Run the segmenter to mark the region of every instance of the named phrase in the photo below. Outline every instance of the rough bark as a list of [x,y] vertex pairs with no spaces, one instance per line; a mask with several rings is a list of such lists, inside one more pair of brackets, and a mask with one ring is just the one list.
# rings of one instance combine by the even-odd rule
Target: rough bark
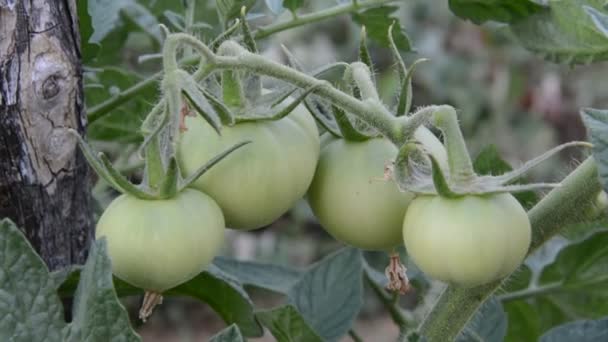
[[89,169],[72,136],[67,132],[67,128],[72,128],[83,134],[86,126],[86,117],[84,112],[80,45],[76,0],[0,0],[0,217],[10,217],[22,230],[51,270],[77,263],[83,263],[93,234]]

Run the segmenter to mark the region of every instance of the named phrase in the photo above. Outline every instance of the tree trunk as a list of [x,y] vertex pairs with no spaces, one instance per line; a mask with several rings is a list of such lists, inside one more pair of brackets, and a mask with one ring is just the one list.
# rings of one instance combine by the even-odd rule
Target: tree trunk
[[66,131],[70,127],[84,135],[86,123],[86,115],[84,111],[80,44],[76,0],[0,0],[0,218],[9,217],[20,227],[51,270],[84,262],[93,233],[90,171],[82,154],[77,147],[75,138]]

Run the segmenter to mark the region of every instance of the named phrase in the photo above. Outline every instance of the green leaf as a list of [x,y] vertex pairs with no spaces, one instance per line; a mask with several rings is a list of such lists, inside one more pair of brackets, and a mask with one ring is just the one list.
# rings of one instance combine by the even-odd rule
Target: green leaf
[[[474,171],[480,175],[495,175],[493,176],[501,175],[513,170],[513,169],[500,155],[496,146],[494,145],[489,145],[482,150],[477,156],[473,164]],[[519,192],[512,195],[520,202],[524,208],[529,209],[537,203],[539,199],[537,195],[534,191],[527,191],[523,192]]]
[[[539,333],[566,322],[579,319],[597,319],[608,315],[608,277],[606,271],[608,267],[608,230],[598,230],[580,240],[571,242],[561,249],[554,260],[540,271],[535,277],[527,276],[530,284],[529,288],[508,293],[501,298],[508,301],[510,306],[514,298],[526,299],[531,306],[525,310],[534,310],[539,319],[538,328],[536,323],[531,327],[525,327],[531,334],[535,332]],[[533,316],[531,312],[526,312],[525,316]]]
[[224,257],[216,257],[213,263],[224,272],[237,279],[241,284],[254,286],[260,288],[269,290],[280,293],[287,293],[299,279],[303,273],[299,270],[275,264],[247,261],[241,261]]
[[244,342],[245,340],[242,335],[238,327],[233,324],[223,330],[217,334],[212,337],[208,342]]
[[548,1],[549,8],[541,11],[511,26],[512,31],[523,46],[529,50],[538,54],[549,60],[557,63],[574,64],[589,63],[608,59],[608,37],[596,24],[599,15],[589,16],[590,12],[595,14],[594,9],[601,15],[606,13],[603,0],[583,0],[579,1]]
[[271,334],[275,337],[277,341],[302,342],[321,342],[323,341],[307,323],[294,306],[290,305],[280,307],[265,311],[256,312],[256,316],[261,323],[270,330]]
[[[218,268],[212,265],[209,270],[201,273],[189,281],[162,294],[167,297],[178,296],[187,296],[206,303],[218,313],[227,324],[237,324],[244,335],[250,337],[260,337],[263,333],[262,328],[256,320],[253,311],[253,304],[247,294],[238,281]],[[143,290],[135,287],[119,279],[114,276],[114,286],[119,297],[143,294]],[[76,269],[59,288],[59,292],[62,297],[69,297],[74,291],[80,275],[79,269]]]
[[465,326],[463,332],[457,337],[457,342],[466,342],[470,341],[474,342],[485,341],[503,341],[507,330],[507,317],[500,302],[494,297],[490,297],[481,307],[470,322]]
[[[599,11],[592,7],[588,6],[582,6],[595,25],[598,31],[602,32],[608,38],[608,14]],[[608,9],[605,4],[603,9]]]
[[587,320],[574,322],[557,327],[550,330],[541,337],[540,342],[568,342],[572,341],[581,342],[591,342],[604,341],[608,340],[608,317],[600,320]]
[[323,339],[329,341],[336,341],[348,332],[361,308],[363,291],[362,280],[362,256],[359,250],[347,247],[328,256],[305,272],[301,278],[288,293],[289,303],[294,305],[304,318]]
[[397,18],[392,16],[393,14],[398,8],[397,6],[384,6],[374,8],[358,13],[353,14],[353,20],[359,24],[366,27],[367,35],[380,44],[385,47],[390,47],[389,37],[387,33],[391,24],[396,21],[395,27],[393,30],[393,37],[395,44],[400,51],[405,52],[413,51],[409,38],[403,30]]
[[162,42],[162,38],[158,20],[156,18],[147,8],[137,3],[130,3],[122,9],[125,16],[144,32],[148,34],[151,37],[159,44]]
[[[88,126],[87,137],[90,140],[113,141],[124,143],[135,142],[141,142],[143,137],[140,133],[140,127],[147,114],[152,108],[152,104],[149,100],[157,97],[157,89],[153,87],[142,92],[137,98],[132,99],[94,122]],[[91,108],[135,85],[143,80],[140,76],[123,69],[108,67],[98,71],[85,73],[85,98],[87,107]]]
[[241,9],[244,5],[247,9],[248,12],[256,2],[256,0],[215,0],[216,6],[220,19],[224,26],[231,20],[239,17]]
[[116,27],[119,20],[119,13],[124,7],[133,3],[132,0],[88,0],[88,11],[92,19],[93,34],[91,36],[89,41],[92,43],[99,43],[111,31]]
[[468,19],[477,24],[483,23],[487,21],[494,21],[506,23],[513,23],[529,16],[543,9],[543,7],[530,0],[449,0],[450,9],[458,16],[464,19]]
[[82,63],[86,64],[87,63],[95,58],[100,49],[100,45],[96,43],[92,43],[90,40],[93,33],[92,19],[89,13],[89,6],[88,4],[89,0],[81,0],[77,2],[77,8],[79,23],[79,27],[81,39],[82,55]]
[[66,325],[63,319],[63,307],[56,294],[54,278],[50,277],[47,267],[17,227],[8,219],[2,219],[0,223],[0,341],[62,341],[61,331]]
[[139,337],[130,326],[128,313],[119,301],[113,286],[110,260],[107,254],[107,248],[105,239],[97,241],[93,244],[86,262],[80,274],[80,280],[75,295],[73,310],[73,319],[66,336],[67,341],[81,342],[110,341],[140,341]]
[[283,0],[265,0],[265,3],[268,8],[274,15],[278,15],[282,14],[285,9],[283,6]]
[[604,191],[608,191],[608,110],[603,110],[588,108],[586,108],[581,110],[582,119],[588,131],[590,139],[593,144],[593,156],[598,166],[600,181],[603,187]]
[[504,305],[508,318],[508,330],[505,342],[537,341],[541,333],[540,319],[538,314],[531,304],[524,301],[508,302]]
[[303,6],[304,2],[304,0],[283,0],[283,7],[288,9],[289,10],[293,13],[295,13],[297,9],[301,8]]

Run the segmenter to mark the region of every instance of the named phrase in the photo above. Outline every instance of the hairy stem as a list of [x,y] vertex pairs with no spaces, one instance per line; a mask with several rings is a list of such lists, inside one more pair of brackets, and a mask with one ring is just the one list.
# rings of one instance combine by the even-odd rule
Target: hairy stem
[[[300,26],[321,21],[327,19],[344,14],[352,13],[356,11],[380,6],[397,0],[371,0],[363,2],[355,2],[352,4],[341,5],[300,16],[296,20],[269,25],[253,31],[254,39],[264,38],[276,33]],[[157,82],[162,78],[164,72],[160,71],[152,75],[147,78],[89,109],[87,118],[90,124],[101,118],[109,113],[114,109],[136,97],[137,95],[150,89],[156,86]],[[199,61],[201,58],[189,58],[179,63],[183,65],[191,65]]]
[[465,141],[459,126],[457,116],[455,109],[450,106],[440,106],[435,110],[433,120],[435,125],[442,131],[448,156],[448,160],[451,182],[466,182],[474,178],[474,173],[472,163],[466,146]]
[[313,13],[298,16],[291,20],[285,22],[281,22],[256,29],[253,35],[255,39],[264,38],[276,33],[297,27],[321,21],[330,18],[345,14],[352,13],[361,10],[380,6],[389,3],[397,1],[395,0],[371,0],[367,1],[353,1],[352,3],[336,6]]
[[402,334],[406,328],[412,326],[412,323],[405,317],[398,304],[394,297],[392,297],[377,283],[366,273],[363,274],[366,280],[375,294],[385,307],[388,311],[393,321],[399,326]]
[[[587,217],[580,217],[586,207],[592,205],[601,188],[597,175],[597,169],[594,160],[590,157],[580,165],[568,176],[562,181],[562,186],[554,189],[550,192],[534,207],[528,213],[532,226],[533,232],[532,241],[529,253],[533,252],[549,239],[558,233],[562,227],[572,223],[584,221]],[[500,286],[502,282],[498,281],[484,286],[467,289],[453,286],[449,286],[420,326],[420,332],[426,337],[429,342],[440,341],[452,341],[460,332],[487,298],[491,296]]]
[[330,100],[339,107],[358,117],[376,129],[397,146],[401,146],[408,138],[401,134],[403,128],[401,122],[386,109],[373,99],[361,101],[340,90],[336,89],[329,83],[315,78],[311,76],[247,51],[234,42],[229,41],[222,43],[227,46],[219,49],[232,51],[241,48],[239,56],[216,56],[214,67],[221,69],[242,69],[283,80],[305,89],[315,87],[313,93]]

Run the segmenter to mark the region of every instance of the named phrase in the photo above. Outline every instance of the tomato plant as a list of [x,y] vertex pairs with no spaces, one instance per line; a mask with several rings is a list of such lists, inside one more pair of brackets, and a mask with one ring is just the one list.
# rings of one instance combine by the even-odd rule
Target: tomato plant
[[468,196],[453,198],[444,198],[440,196],[419,196],[412,201],[407,211],[403,224],[403,237],[408,254],[423,271],[434,278],[450,283],[466,286],[475,286],[487,283],[510,274],[521,264],[529,249],[531,238],[531,227],[526,212],[511,194],[497,194],[496,195]]
[[142,200],[129,195],[121,195],[111,203],[100,218],[96,230],[96,238],[106,238],[114,275],[137,287],[150,291],[161,293],[190,279],[208,267],[224,242],[224,219],[218,205],[208,196],[196,190],[188,189],[169,199],[159,200]]
[[[361,141],[351,141],[344,139],[338,139],[326,134],[323,138],[321,154],[315,176],[308,193],[307,198],[312,210],[322,226],[335,238],[355,247],[371,250],[389,250],[402,244],[402,228],[404,212],[415,194],[400,191],[393,181],[384,177],[385,169],[396,156],[397,148],[386,139],[377,138]],[[447,156],[441,143],[427,128],[419,128],[414,136],[423,146],[447,167]]]
[[[24,1],[0,2],[0,37],[9,37],[0,56],[0,155],[0,213],[11,220],[0,219],[0,340],[139,340],[120,297],[142,295],[140,318],[144,321],[163,297],[184,296],[206,302],[229,327],[210,340],[240,342],[264,336],[266,328],[278,341],[338,341],[349,335],[355,342],[391,339],[437,341],[568,341],[588,335],[602,341],[608,317],[605,271],[608,264],[606,194],[608,179],[608,111],[588,108],[579,111],[593,143],[567,141],[585,138],[576,113],[579,105],[606,106],[601,84],[606,70],[590,65],[569,73],[510,48],[510,36],[530,51],[558,64],[587,64],[608,59],[608,11],[599,0],[545,1],[481,1],[449,0],[402,2],[395,0],[312,1],[250,0],[184,1],[97,0],[39,1],[23,6]],[[594,153],[563,179],[569,160],[588,157],[583,148],[530,176],[526,172],[566,147],[592,147]],[[283,35],[274,34],[343,15],[351,16],[329,32],[325,24]],[[248,292],[256,286],[285,298],[278,306],[260,310],[268,293],[256,292],[255,305]],[[382,331],[358,331],[357,318],[381,320]],[[99,177],[92,192],[83,156]],[[159,310],[180,315],[179,302],[171,300]],[[504,159],[523,160],[542,154],[514,169]],[[135,327],[146,339],[155,322]],[[481,153],[473,162],[464,140]],[[312,212],[298,202],[306,193]],[[476,23],[496,22],[477,27],[455,17]],[[318,234],[318,223],[332,236]],[[241,259],[255,256],[273,263]],[[385,330],[388,318],[397,326]],[[264,232],[247,231],[270,225]],[[62,309],[73,300],[73,310]]]
[[228,227],[238,229],[255,229],[270,224],[292,207],[297,200],[303,197],[313,177],[319,153],[319,134],[313,118],[303,106],[299,106],[291,113],[282,119],[274,121],[245,122],[225,127],[219,136],[201,117],[186,117],[187,130],[183,133],[179,147],[182,169],[186,175],[195,171],[197,167],[220,151],[240,141],[249,140],[253,143],[236,152],[193,183],[194,187],[210,195],[221,206]]

